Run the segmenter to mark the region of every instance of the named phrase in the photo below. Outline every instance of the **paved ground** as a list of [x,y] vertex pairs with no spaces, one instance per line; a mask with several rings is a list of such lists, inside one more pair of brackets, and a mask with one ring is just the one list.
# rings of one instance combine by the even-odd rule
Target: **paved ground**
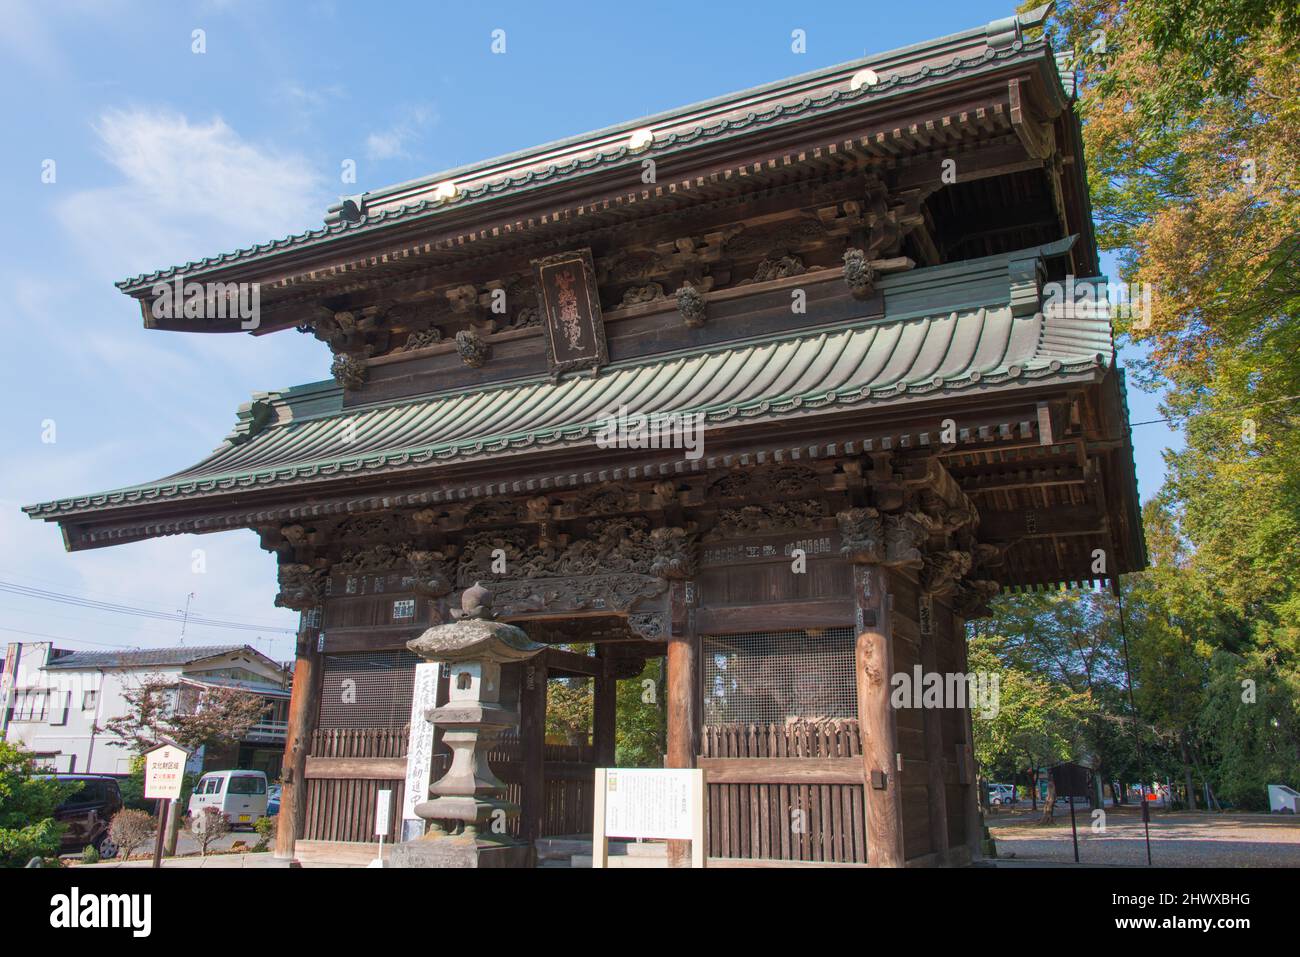
[[[275,859],[271,853],[256,853],[216,854],[205,857],[197,856],[167,858],[162,861],[161,866],[170,869],[242,869],[267,868],[288,868],[292,862]],[[128,862],[114,860],[93,865],[77,865],[83,867],[106,868],[149,868],[152,863],[151,859],[138,860],[134,859]]]
[[[1294,816],[1259,814],[1214,814],[1199,812],[1155,812],[1151,816],[1152,863],[1158,866],[1183,867],[1300,867],[1300,821]],[[1025,861],[1074,862],[1068,809],[1057,808],[1055,824],[1045,827],[1035,824],[1037,816],[1027,811],[1003,812],[986,820],[996,841],[999,857]],[[1107,809],[1104,833],[1094,833],[1089,810],[1077,809],[1080,863],[1107,865],[1146,865],[1146,855],[1142,821],[1138,811]]]
[[[242,830],[229,833],[213,842],[209,847],[209,851],[221,851],[230,849],[239,841],[250,847],[258,842],[258,835],[254,832]],[[186,829],[182,828],[178,834],[177,853],[183,856],[198,855],[200,850],[199,844]],[[151,841],[147,848],[138,848],[134,854],[138,856],[148,853],[151,859],[153,845]],[[80,854],[62,854],[65,859],[80,859]],[[103,862],[121,864],[121,860]]]

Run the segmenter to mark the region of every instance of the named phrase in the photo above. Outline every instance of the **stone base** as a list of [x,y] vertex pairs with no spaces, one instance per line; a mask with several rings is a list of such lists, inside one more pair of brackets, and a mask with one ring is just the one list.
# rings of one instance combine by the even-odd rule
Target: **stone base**
[[386,863],[388,868],[526,868],[531,866],[530,847],[526,844],[503,844],[460,837],[428,836],[420,839],[399,844],[392,848]]

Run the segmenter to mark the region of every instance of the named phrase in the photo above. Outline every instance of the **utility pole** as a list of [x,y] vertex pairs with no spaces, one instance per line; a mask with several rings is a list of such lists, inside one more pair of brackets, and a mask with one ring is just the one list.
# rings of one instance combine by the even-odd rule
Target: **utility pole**
[[188,613],[192,600],[196,594],[192,592],[187,595],[185,607],[182,613],[183,615],[181,632],[180,633],[180,644],[184,645],[185,634],[188,617]]

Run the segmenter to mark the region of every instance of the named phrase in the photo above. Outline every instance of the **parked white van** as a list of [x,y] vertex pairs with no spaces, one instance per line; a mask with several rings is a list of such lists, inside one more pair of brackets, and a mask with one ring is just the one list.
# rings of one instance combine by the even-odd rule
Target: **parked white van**
[[246,770],[227,770],[205,773],[194,789],[189,800],[188,809],[191,816],[201,815],[206,807],[218,808],[232,826],[251,826],[261,818],[266,816],[268,784],[265,772]]

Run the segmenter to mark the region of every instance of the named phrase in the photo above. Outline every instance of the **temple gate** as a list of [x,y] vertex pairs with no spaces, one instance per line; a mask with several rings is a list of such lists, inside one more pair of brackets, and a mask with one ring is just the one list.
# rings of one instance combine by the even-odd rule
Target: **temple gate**
[[[592,768],[613,764],[617,684],[663,659],[667,766],[707,768],[709,866],[775,863],[894,866],[969,862],[981,845],[968,703],[899,707],[890,696],[897,675],[967,673],[965,627],[999,591],[1108,580],[1145,565],[1125,398],[1092,231],[1071,79],[1036,30],[1041,11],[446,174],[342,199],[320,230],[122,282],[152,328],[205,333],[240,332],[215,289],[259,283],[262,308],[252,335],[300,330],[330,349],[332,380],[254,395],[220,449],[201,463],[156,483],[29,506],[32,517],[59,523],[71,550],[165,535],[253,528],[278,561],[279,605],[301,611],[277,853],[369,857],[376,789],[403,791],[415,661],[404,643],[447,617],[476,582],[491,592],[494,613],[548,648],[528,662],[503,666],[503,700],[518,704],[519,730],[495,744],[494,766],[522,811],[516,826],[523,840],[590,830]],[[594,681],[594,735],[573,745],[544,742],[547,681],[560,676]],[[198,315],[161,314],[154,304],[180,282],[210,291]]]

